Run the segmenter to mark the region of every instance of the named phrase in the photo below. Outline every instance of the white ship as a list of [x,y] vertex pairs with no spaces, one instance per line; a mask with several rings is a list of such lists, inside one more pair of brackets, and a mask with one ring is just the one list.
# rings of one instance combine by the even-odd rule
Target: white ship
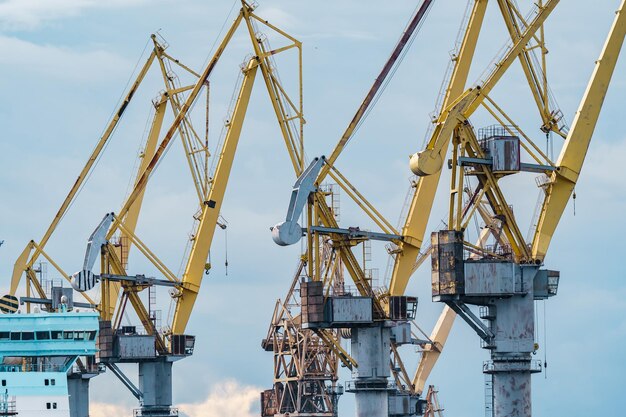
[[0,416],[39,417],[71,417],[80,416],[81,410],[80,404],[88,404],[88,379],[98,373],[94,360],[98,330],[98,314],[94,312],[61,312],[54,313],[12,314],[0,315]]

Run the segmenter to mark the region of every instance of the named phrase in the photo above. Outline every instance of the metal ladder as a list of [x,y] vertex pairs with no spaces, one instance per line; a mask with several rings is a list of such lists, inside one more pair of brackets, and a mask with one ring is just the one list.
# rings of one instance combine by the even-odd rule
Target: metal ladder
[[485,374],[485,417],[494,417],[493,391],[493,380],[491,374]]

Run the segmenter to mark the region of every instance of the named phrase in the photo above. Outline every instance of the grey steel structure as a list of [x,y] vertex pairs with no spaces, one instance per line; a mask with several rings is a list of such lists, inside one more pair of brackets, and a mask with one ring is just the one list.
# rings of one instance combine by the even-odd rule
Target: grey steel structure
[[85,357],[86,364],[78,361],[77,368],[68,373],[67,377],[70,417],[89,417],[89,392],[90,380],[101,373],[102,369],[95,363],[94,357]]
[[[158,352],[156,348],[156,335],[137,334],[135,326],[124,326],[116,332],[112,331],[110,322],[101,320],[98,344],[99,351],[98,360],[114,373],[136,398],[140,403],[140,408],[134,411],[134,416],[161,417],[178,417],[178,410],[172,407],[172,367],[174,362],[192,354],[196,337],[188,335],[172,335],[168,353]],[[139,387],[135,386],[117,365],[119,363],[134,363],[138,364]]]
[[[445,230],[432,234],[432,292],[434,301],[444,302],[475,330],[482,340],[482,347],[490,351],[491,360],[484,363],[483,372],[491,376],[493,383],[493,417],[528,417],[532,416],[531,397],[531,374],[541,371],[541,361],[532,361],[532,354],[537,348],[535,341],[535,318],[534,301],[556,296],[560,272],[544,270],[533,264],[519,264],[512,261],[486,257],[479,259],[464,259],[463,232]],[[471,311],[467,304],[480,306],[480,318]]]
[[390,308],[388,317],[375,317],[372,297],[346,295],[324,297],[322,282],[309,281],[301,284],[301,288],[305,288],[302,304],[302,320],[304,329],[345,329],[342,333],[351,339],[351,356],[358,365],[352,368],[353,380],[346,383],[346,392],[351,392],[355,394],[357,417],[406,417],[422,415],[425,402],[417,395],[391,381],[392,371],[390,366],[391,360],[392,345],[415,344],[417,340],[412,339],[409,320],[414,319],[417,303],[417,298],[402,296],[389,298]]

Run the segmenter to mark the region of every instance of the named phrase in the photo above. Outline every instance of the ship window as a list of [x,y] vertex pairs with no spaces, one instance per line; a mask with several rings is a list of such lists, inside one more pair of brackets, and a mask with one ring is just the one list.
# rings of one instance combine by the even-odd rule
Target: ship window
[[53,404],[52,402],[53,409],[57,409],[57,404],[55,401]]
[[22,332],[22,340],[34,340],[34,332]]
[[0,340],[8,340],[10,337],[10,332],[9,332],[4,331],[0,332]]
[[51,331],[51,338],[54,339],[61,339],[62,337],[62,331]]
[[2,381],[2,386],[6,386],[7,384],[7,382],[4,378]]
[[36,335],[37,340],[46,340],[50,339],[50,332],[48,331],[38,331],[37,330]]
[[63,334],[63,338],[66,339],[72,339],[73,337],[73,333],[75,332],[69,331],[65,331]]
[[44,381],[44,385],[47,386],[49,385],[49,379],[45,379]]
[[50,385],[54,386],[55,384],[55,379],[51,379],[50,381]]
[[51,404],[49,401],[47,404],[46,402],[46,407],[47,409],[51,409]]
[[74,340],[84,340],[84,332],[80,331],[76,331],[78,332],[74,332]]
[[11,339],[13,341],[17,340],[21,340],[21,333],[19,332],[11,332],[10,340]]
[[95,340],[96,332],[97,331],[89,331],[88,334],[88,340],[92,341]]

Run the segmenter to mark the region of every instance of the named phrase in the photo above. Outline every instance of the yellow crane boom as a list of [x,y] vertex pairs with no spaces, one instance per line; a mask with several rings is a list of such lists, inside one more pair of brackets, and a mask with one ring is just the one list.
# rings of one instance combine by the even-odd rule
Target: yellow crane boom
[[543,260],[560,219],[573,191],[581,171],[600,112],[626,35],[626,14],[623,9],[626,1],[622,1],[600,56],[596,62],[594,70],[571,127],[557,162],[557,170],[553,172],[550,182],[545,191],[546,195],[543,203],[539,220],[532,243],[532,258]]
[[[395,260],[389,290],[391,295],[403,295],[413,272],[413,266],[418,256],[423,240],[440,176],[440,170],[430,176],[419,179],[402,232],[406,239],[400,245],[400,249]],[[474,5],[467,28],[456,62],[442,108],[447,108],[464,91],[473,58],[486,11],[488,0],[477,0]],[[449,139],[449,135],[443,147],[447,150]]]
[[[515,235],[506,236],[511,244],[511,237],[519,241],[517,257],[526,257],[540,261],[544,258],[547,248],[575,184],[579,174],[616,64],[626,31],[626,19],[623,14],[624,0],[622,1],[604,47],[582,100],[574,122],[568,134],[550,181],[546,189],[540,217],[534,236],[532,251],[528,251],[522,239]],[[502,63],[513,61],[510,52],[498,66],[483,88],[478,91],[469,90],[451,107],[443,122],[449,124],[448,129],[457,129],[461,136],[466,135],[473,136],[472,130],[465,125],[467,118],[475,111],[482,100],[487,99],[491,104],[495,104],[488,98],[487,93],[506,69]],[[446,306],[443,311],[431,336],[432,344],[425,351],[420,361],[413,381],[418,392],[423,390],[426,380],[439,356],[451,329],[456,313]],[[446,136],[440,134],[436,141],[429,144],[429,150],[443,151],[444,156],[447,148]],[[434,153],[427,152],[425,156],[431,159],[420,166],[426,169],[420,173],[425,175],[430,168],[435,168],[438,161],[433,158]],[[504,233],[509,228],[516,227],[514,219],[505,221]],[[439,170],[431,175],[422,177],[420,181],[439,175]],[[489,187],[496,191],[498,187],[491,179]],[[418,162],[413,167],[420,167]]]
[[65,215],[75,197],[89,175],[106,144],[110,138],[122,116],[151,66],[156,56],[153,51],[147,59],[133,83],[126,96],[119,107],[96,145],[89,158],[61,205],[52,221],[38,245],[38,249],[30,257],[30,251],[32,247],[30,241],[22,254],[14,265],[9,295],[15,295],[23,273],[31,268],[37,260],[59,223]]
[[208,256],[221,208],[241,132],[258,66],[258,60],[252,59],[244,70],[244,79],[237,100],[232,119],[229,123],[229,127],[219,160],[209,195],[203,206],[199,227],[193,242],[191,253],[182,278],[182,288],[177,300],[172,329],[173,334],[182,334],[190,317],[202,280],[205,270],[205,263]]
[[[182,334],[188,322],[204,273],[207,259],[250,97],[257,68],[261,70],[275,114],[295,172],[299,175],[304,164],[303,131],[304,122],[302,95],[302,49],[299,41],[254,13],[254,6],[243,0],[240,12],[236,17],[202,73],[198,74],[171,57],[153,35],[154,48],[131,88],[45,234],[40,244],[31,241],[16,261],[11,286],[11,296],[16,292],[22,275],[26,273],[28,294],[33,284],[41,299],[46,297],[31,267],[41,255],[52,262],[44,247],[77,194],[111,136],[121,116],[153,63],[158,60],[166,87],[158,102],[154,103],[156,111],[133,187],[106,234],[107,243],[118,233],[126,240],[125,255],[133,243],[167,279],[175,284],[175,312],[170,327],[175,334]],[[200,203],[199,225],[192,242],[192,248],[181,279],[177,278],[135,234],[146,187],[152,174],[177,134],[181,137]],[[244,79],[233,114],[227,126],[225,141],[219,155],[216,170],[210,179],[207,167],[196,156],[200,151],[209,154],[205,144],[201,143],[188,118],[190,111],[228,45],[243,21],[254,49],[254,56],[243,70]],[[294,48],[298,55],[298,100],[292,100],[280,83],[273,60],[276,55]],[[101,289],[102,301],[98,307],[104,320],[111,320],[118,305],[120,291],[132,282],[108,281]],[[176,87],[167,65],[178,65],[197,78],[191,86]],[[259,24],[279,34],[288,41],[287,45],[272,50],[257,29]],[[126,275],[119,252],[110,247],[103,262],[118,275]],[[170,104],[174,112],[174,120],[160,139],[166,103]],[[136,310],[141,300],[131,293],[131,301]],[[71,277],[53,263],[56,269],[69,281]],[[144,322],[145,308],[136,312]],[[93,301],[83,292],[83,296],[94,306]]]

